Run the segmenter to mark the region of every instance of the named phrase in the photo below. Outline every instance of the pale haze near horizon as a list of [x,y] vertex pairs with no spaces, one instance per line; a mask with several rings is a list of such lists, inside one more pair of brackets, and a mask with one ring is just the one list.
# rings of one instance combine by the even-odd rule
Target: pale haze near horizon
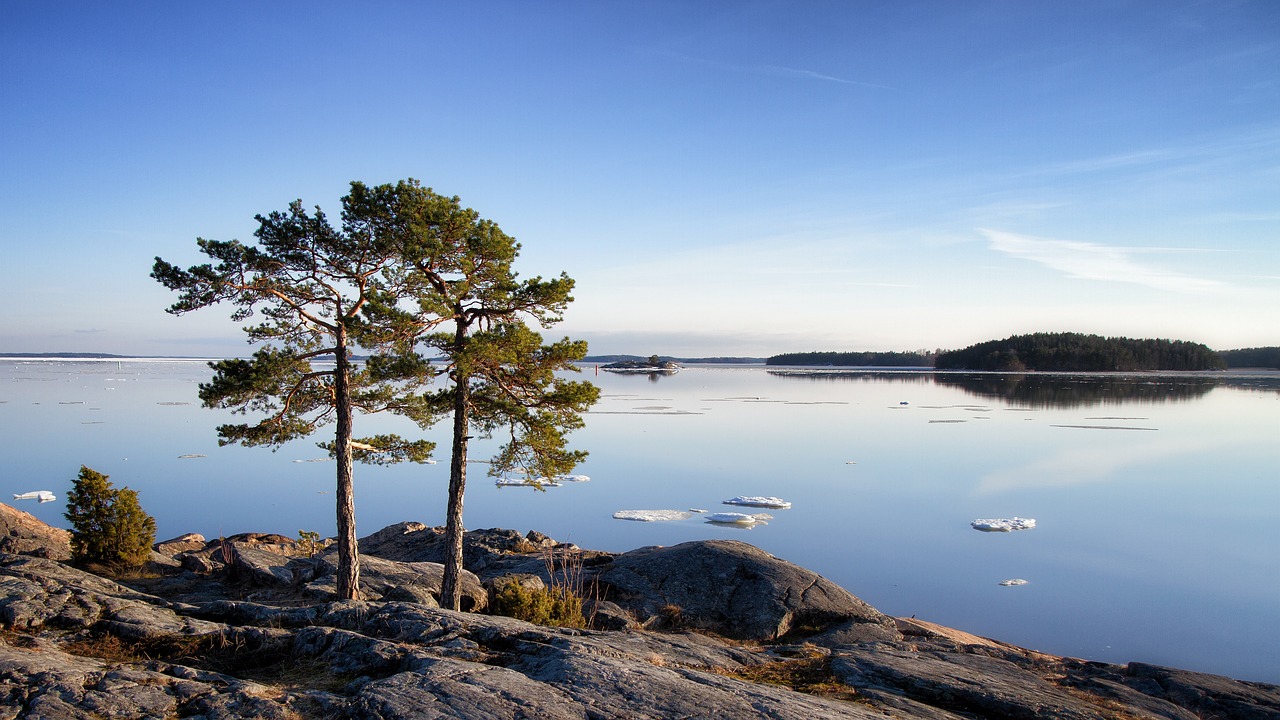
[[1192,340],[1220,350],[1280,343],[1280,2],[926,2],[30,3],[0,4],[0,243],[8,314],[0,329],[0,351],[220,356],[250,352],[228,306],[174,318],[163,311],[176,298],[148,276],[154,255],[183,266],[203,262],[194,238],[252,241],[256,215],[302,200],[337,220],[350,180],[379,184],[413,177],[491,218],[524,245],[517,267],[523,276],[568,274],[578,282],[566,320],[545,334],[588,339],[593,354],[768,355],[790,351],[951,349],[1020,332],[1062,331]]

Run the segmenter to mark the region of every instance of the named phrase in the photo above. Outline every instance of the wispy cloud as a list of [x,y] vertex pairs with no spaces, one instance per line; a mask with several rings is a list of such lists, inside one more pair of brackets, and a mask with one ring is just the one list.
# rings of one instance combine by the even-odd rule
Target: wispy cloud
[[803,78],[856,86],[881,89],[893,89],[885,85],[828,75],[809,70],[770,65],[762,65],[758,66],[741,66],[734,68],[740,70],[761,72],[765,74]]
[[[1088,448],[1062,451],[1029,463],[992,472],[981,478],[976,489],[979,493],[1005,492],[1033,487],[1067,487],[1099,482],[1112,482],[1133,475],[1124,471],[1132,467],[1148,466],[1154,462],[1222,446],[1222,440],[1199,440],[1157,441],[1123,447],[1108,448],[1092,445]],[[1085,430],[1084,432],[1107,432]]]
[[672,51],[656,51],[656,54],[688,62],[735,72],[813,80],[869,88],[892,90],[891,86],[827,74],[807,69],[765,64],[755,64],[749,65],[732,63],[701,57],[692,56]]
[[1032,261],[1061,272],[1070,278],[1137,284],[1157,289],[1183,293],[1200,293],[1220,288],[1222,283],[1162,269],[1135,261],[1131,256],[1139,251],[1133,249],[1082,242],[1035,238],[1002,231],[982,230],[992,249],[1020,259]]
[[1124,169],[1145,166],[1180,159],[1180,155],[1172,150],[1166,149],[1159,149],[1118,154],[1050,164],[1037,169],[1036,172],[1055,175],[1064,174],[1083,174],[1118,169]]
[[1280,149],[1280,131],[1270,125],[1259,128],[1232,129],[1220,135],[1198,137],[1166,146],[1052,163],[1028,169],[1027,175],[1070,176],[1116,171],[1125,172],[1178,168],[1182,169],[1193,168],[1199,163],[1221,168],[1223,163],[1260,163],[1264,172],[1270,173],[1274,166],[1270,161]]

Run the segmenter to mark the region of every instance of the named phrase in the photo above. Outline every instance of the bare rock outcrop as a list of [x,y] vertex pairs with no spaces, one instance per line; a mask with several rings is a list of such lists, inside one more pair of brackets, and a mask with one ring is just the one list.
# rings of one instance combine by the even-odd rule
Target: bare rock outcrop
[[71,556],[70,533],[66,530],[49,526],[29,513],[14,508],[6,504],[0,503],[0,552],[37,556],[59,560],[68,560]]
[[[111,580],[44,557],[0,553],[0,718],[201,717],[216,720],[245,717],[397,720],[413,718],[547,718],[569,720],[697,718],[804,720],[828,719],[1112,718],[1116,720],[1280,719],[1280,687],[1135,663],[1123,666],[1051,656],[916,620],[893,621],[818,576],[741,543],[709,541],[598,558],[599,585],[644,617],[657,602],[676,603],[695,632],[576,630],[532,625],[512,618],[442,610],[414,590],[437,565],[368,555],[369,600],[308,599],[306,585],[324,579],[324,558],[256,557],[270,569],[253,583],[221,569],[210,574],[157,565],[169,576]],[[531,564],[539,553],[520,543],[502,550],[488,531],[473,547],[487,545],[491,571]],[[276,543],[235,542],[246,557]],[[383,532],[380,543],[402,543],[405,527]],[[781,642],[721,638],[727,629],[740,638],[788,636]]]
[[[369,600],[409,601],[439,607],[444,569],[440,563],[428,562],[397,562],[370,555],[360,555],[361,595]],[[318,578],[307,583],[306,590],[311,597],[326,599],[336,598],[336,552],[329,552],[312,561],[312,567],[319,567]],[[488,605],[488,592],[482,585],[478,577],[469,571],[463,569],[460,579],[462,609],[471,612],[483,611]],[[296,570],[302,563],[295,563],[291,566]]]
[[608,599],[644,618],[667,618],[669,624],[710,630],[729,637],[754,640],[776,640],[796,628],[844,625],[861,641],[902,639],[892,620],[837,585],[812,572],[739,541],[711,540],[685,543],[670,547],[646,547],[620,555],[598,576]]

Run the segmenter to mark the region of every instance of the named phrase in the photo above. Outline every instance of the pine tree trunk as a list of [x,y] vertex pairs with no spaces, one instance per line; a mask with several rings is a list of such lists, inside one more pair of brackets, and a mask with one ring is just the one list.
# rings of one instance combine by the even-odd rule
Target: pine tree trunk
[[338,565],[336,577],[338,599],[359,599],[359,562],[355,523],[354,493],[351,443],[352,435],[352,413],[349,382],[350,366],[345,329],[340,326],[337,335],[336,367],[334,381],[336,416],[336,428],[335,447],[337,470],[336,499]]
[[[469,393],[469,374],[463,366],[456,369],[453,415],[453,434],[445,536],[446,552],[441,592],[441,607],[457,611],[461,609],[461,588],[460,577],[463,566],[463,505],[466,477],[467,441]],[[465,326],[459,323],[454,345],[460,349],[465,341]]]
[[466,479],[467,431],[467,403],[469,399],[469,380],[460,377],[456,389],[454,412],[454,426],[445,538],[446,554],[441,600],[442,608],[460,610],[461,594],[460,574],[463,568],[463,503]]

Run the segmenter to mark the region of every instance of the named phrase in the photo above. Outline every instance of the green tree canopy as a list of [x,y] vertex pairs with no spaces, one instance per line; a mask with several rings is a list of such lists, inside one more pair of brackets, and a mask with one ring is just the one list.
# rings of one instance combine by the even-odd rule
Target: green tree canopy
[[423,349],[443,361],[445,383],[424,394],[423,401],[437,417],[451,416],[453,427],[446,527],[447,548],[441,605],[459,610],[463,527],[462,522],[468,446],[472,431],[486,438],[503,429],[507,441],[492,460],[491,475],[521,470],[535,480],[570,471],[587,453],[568,449],[564,434],[582,426],[581,414],[598,399],[598,389],[590,383],[567,381],[556,373],[578,370],[573,363],[586,355],[587,343],[566,338],[547,345],[527,322],[546,328],[556,323],[571,300],[572,281],[566,274],[547,281],[539,277],[520,280],[513,267],[521,245],[472,209],[462,207],[458,198],[442,196],[412,180],[368,191],[385,199],[378,204],[397,208],[390,220],[408,226],[400,251],[405,264],[394,272],[395,285],[412,288],[416,303],[397,302],[398,296],[381,297],[365,309],[371,325],[387,329],[386,341],[419,341]]
[[67,497],[67,508],[64,515],[72,526],[71,547],[73,561],[83,563],[97,563],[118,568],[140,567],[148,560],[155,538],[155,520],[141,509],[136,492],[128,488],[115,489],[107,476],[83,465]]
[[1075,371],[1092,372],[1162,370],[1179,371],[1223,369],[1226,365],[1218,354],[1203,344],[1161,339],[1134,339],[1072,333],[1036,333],[976,344],[964,349],[939,354],[936,361],[936,369],[964,369],[1019,372],[1024,371]]
[[[223,303],[235,306],[231,318],[239,323],[259,316],[260,322],[244,326],[251,342],[265,344],[248,359],[233,359],[210,363],[216,374],[198,390],[205,406],[258,415],[258,421],[219,426],[220,444],[277,446],[333,424],[333,441],[321,444],[337,459],[336,497],[339,598],[358,598],[359,569],[354,510],[353,461],[380,463],[427,460],[434,444],[423,440],[411,441],[392,435],[354,439],[352,429],[354,413],[395,412],[426,425],[432,416],[418,392],[432,380],[431,365],[413,352],[412,336],[399,335],[364,312],[370,303],[388,303],[415,298],[417,288],[403,283],[402,251],[413,228],[361,183],[352,182],[350,194],[343,198],[342,224],[335,228],[319,208],[309,214],[297,200],[286,211],[257,216],[256,246],[233,241],[197,240],[198,248],[214,262],[182,269],[156,257],[152,277],[181,295],[168,311],[176,315]],[[356,347],[373,354],[362,367],[352,362]]]

